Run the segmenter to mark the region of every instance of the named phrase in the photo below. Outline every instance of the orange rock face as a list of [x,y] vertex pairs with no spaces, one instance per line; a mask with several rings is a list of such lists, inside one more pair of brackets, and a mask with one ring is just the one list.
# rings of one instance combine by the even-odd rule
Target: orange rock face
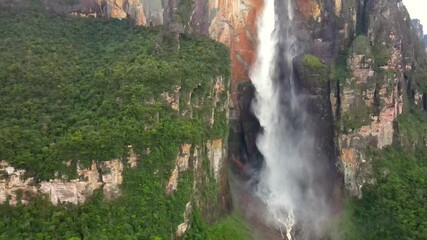
[[297,5],[296,7],[298,8],[300,12],[304,15],[306,19],[311,18],[311,17],[317,20],[320,17],[321,13],[321,8],[317,0],[298,0],[299,1],[296,1]]
[[123,8],[124,4],[124,0],[112,0],[108,1],[111,6],[112,6],[111,15],[112,18],[122,19],[127,17],[127,13],[125,12]]
[[[139,0],[127,0],[129,1],[121,0],[109,0],[107,1],[108,5],[112,8],[110,15],[110,17],[119,19],[123,19],[128,17],[128,15],[132,15],[131,16],[134,20],[136,25],[145,26],[146,24],[146,20],[144,12],[144,8],[142,2]],[[129,7],[125,8],[127,4]],[[101,3],[98,4],[101,5]]]
[[218,11],[216,15],[212,21],[210,27],[210,34],[212,38],[230,47],[231,59],[231,74],[232,78],[231,91],[231,96],[233,104],[237,102],[237,85],[243,81],[249,81],[249,73],[250,67],[255,59],[257,39],[256,32],[256,20],[262,9],[263,1],[257,0],[244,0],[240,1],[236,0],[209,0],[210,9]]

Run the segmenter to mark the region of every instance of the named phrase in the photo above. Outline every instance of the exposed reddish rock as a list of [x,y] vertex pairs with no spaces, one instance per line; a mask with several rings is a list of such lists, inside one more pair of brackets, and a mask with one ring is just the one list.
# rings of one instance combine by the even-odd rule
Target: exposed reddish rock
[[224,0],[210,0],[210,9],[214,9],[218,12],[210,24],[210,36],[220,42],[230,47],[231,61],[231,75],[232,79],[231,88],[231,99],[234,104],[237,102],[237,87],[240,82],[249,80],[249,71],[256,54],[256,20],[258,15],[262,9],[263,1],[255,0],[234,0],[230,1]]
[[298,0],[296,2],[298,10],[302,13],[307,20],[311,18],[315,19],[316,21],[320,20],[321,12],[321,6],[318,2],[317,0]]
[[125,0],[108,0],[108,4],[111,6],[111,10],[110,15],[112,18],[122,19],[127,17],[127,13],[125,12],[124,5]]

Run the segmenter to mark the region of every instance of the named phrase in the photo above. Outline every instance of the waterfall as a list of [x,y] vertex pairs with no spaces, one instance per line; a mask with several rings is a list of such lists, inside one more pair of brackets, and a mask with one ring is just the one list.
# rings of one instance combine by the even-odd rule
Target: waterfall
[[307,123],[308,116],[303,96],[298,91],[294,79],[292,62],[298,53],[297,43],[292,25],[293,15],[293,8],[291,0],[264,0],[264,9],[258,20],[258,38],[257,57],[250,74],[251,80],[256,89],[255,98],[252,104],[252,109],[260,124],[262,131],[257,138],[257,146],[264,159],[264,163],[259,175],[257,190],[257,194],[265,203],[269,212],[268,216],[273,225],[281,231],[283,239],[292,239],[297,225],[299,229],[312,229],[315,224],[324,214],[322,196],[316,189],[316,160],[313,134]]

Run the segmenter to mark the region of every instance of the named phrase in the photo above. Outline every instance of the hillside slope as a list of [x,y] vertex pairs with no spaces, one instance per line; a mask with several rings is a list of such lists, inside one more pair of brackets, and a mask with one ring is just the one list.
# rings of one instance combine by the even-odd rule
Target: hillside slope
[[[0,239],[168,239],[180,236],[193,239],[203,236],[213,238],[224,229],[234,236],[245,236],[245,226],[236,218],[226,221],[239,227],[227,231],[228,226],[220,225],[209,231],[205,224],[215,222],[230,210],[226,169],[226,153],[229,71],[228,49],[212,40],[186,35],[179,38],[161,28],[130,27],[126,21],[78,18],[52,15],[40,10],[1,8],[0,13],[0,180]],[[194,223],[188,233],[190,222]]]

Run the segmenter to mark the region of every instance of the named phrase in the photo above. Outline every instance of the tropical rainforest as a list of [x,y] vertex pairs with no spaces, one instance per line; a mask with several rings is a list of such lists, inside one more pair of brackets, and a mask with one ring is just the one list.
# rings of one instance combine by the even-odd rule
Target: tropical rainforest
[[[41,181],[53,178],[55,171],[74,179],[76,173],[64,164],[63,160],[79,160],[83,166],[89,166],[92,160],[102,161],[127,156],[125,145],[133,145],[138,153],[143,154],[148,147],[151,152],[144,156],[144,163],[136,169],[125,169],[121,197],[108,203],[103,200],[102,192],[96,192],[88,202],[79,207],[64,203],[54,207],[47,198],[37,197],[27,205],[10,206],[7,202],[0,206],[0,239],[168,239],[182,221],[185,205],[189,201],[192,187],[192,174],[185,174],[180,180],[179,191],[172,196],[166,196],[165,184],[180,144],[184,142],[199,143],[202,139],[226,137],[228,129],[225,117],[219,114],[213,127],[206,124],[206,109],[195,109],[191,120],[180,118],[166,102],[158,99],[161,93],[173,90],[179,84],[184,92],[197,89],[195,98],[204,98],[213,86],[210,79],[220,75],[229,78],[228,48],[211,40],[189,35],[183,36],[178,44],[174,35],[163,28],[144,28],[131,26],[128,21],[66,17],[47,13],[39,8],[21,9],[0,8],[0,156],[18,168],[27,169],[29,176]],[[244,223],[236,216],[224,219],[222,223],[209,227],[199,213],[194,213],[194,220],[198,225],[188,232],[184,239],[221,239],[224,234],[234,239],[244,239],[248,234]],[[216,198],[215,183],[203,193],[205,198]]]

